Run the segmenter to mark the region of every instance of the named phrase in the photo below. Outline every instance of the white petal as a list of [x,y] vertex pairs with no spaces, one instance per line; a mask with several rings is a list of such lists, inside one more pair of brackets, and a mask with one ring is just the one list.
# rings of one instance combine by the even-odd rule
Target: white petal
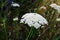
[[28,24],[31,28],[33,26],[33,22],[31,21],[29,21]]
[[43,21],[39,21],[39,24],[44,25]]
[[21,17],[23,18],[27,16],[29,15],[27,14],[26,14]]
[[20,23],[24,23],[25,19],[21,19],[20,22]]
[[37,23],[35,23],[34,26],[37,30],[41,25]]
[[28,24],[29,23],[29,19],[26,19],[25,22],[25,24]]

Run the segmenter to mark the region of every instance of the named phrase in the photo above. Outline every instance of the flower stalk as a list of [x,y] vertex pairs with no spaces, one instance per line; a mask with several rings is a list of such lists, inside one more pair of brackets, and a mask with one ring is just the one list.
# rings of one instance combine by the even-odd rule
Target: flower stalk
[[33,26],[30,30],[28,35],[25,40],[29,40],[32,36],[34,29],[34,28]]
[[6,26],[5,22],[6,20],[4,18],[3,22],[4,28],[6,39],[7,40],[8,40],[8,34],[7,36]]

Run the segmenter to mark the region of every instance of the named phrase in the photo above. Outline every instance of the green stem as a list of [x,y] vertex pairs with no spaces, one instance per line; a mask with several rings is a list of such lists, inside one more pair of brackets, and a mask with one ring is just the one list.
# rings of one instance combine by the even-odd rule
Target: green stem
[[34,30],[33,26],[30,30],[30,31],[26,39],[24,40],[30,40],[28,39],[32,36],[33,32],[33,28]]
[[8,37],[6,29],[5,20],[4,18],[3,22],[4,28],[6,39],[7,40],[8,40]]
[[[6,39],[7,40],[8,40],[8,37],[6,29],[6,22],[5,24],[6,19],[7,18],[3,17],[4,18],[3,21],[3,25],[5,33]],[[4,3],[3,0],[2,0],[1,4],[2,2],[1,9],[1,14],[4,12],[3,9],[4,4],[8,1],[6,0]],[[4,15],[5,13],[3,15],[5,16],[7,15]],[[0,16],[1,16],[1,15],[0,14]]]
[[16,40],[19,40],[19,28],[17,24],[19,23],[16,23]]

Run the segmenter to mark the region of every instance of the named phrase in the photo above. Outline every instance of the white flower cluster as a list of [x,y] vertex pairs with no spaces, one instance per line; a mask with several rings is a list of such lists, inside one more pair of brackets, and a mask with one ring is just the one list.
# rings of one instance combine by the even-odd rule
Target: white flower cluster
[[41,25],[43,25],[47,24],[48,26],[48,23],[46,19],[42,16],[36,13],[25,13],[27,14],[23,15],[20,21],[20,23],[24,23],[29,25],[30,27],[34,26],[37,30]]
[[12,2],[11,6],[15,7],[19,7],[21,6],[17,3]]
[[60,6],[54,3],[50,5],[50,6],[58,11],[59,14],[60,12]]

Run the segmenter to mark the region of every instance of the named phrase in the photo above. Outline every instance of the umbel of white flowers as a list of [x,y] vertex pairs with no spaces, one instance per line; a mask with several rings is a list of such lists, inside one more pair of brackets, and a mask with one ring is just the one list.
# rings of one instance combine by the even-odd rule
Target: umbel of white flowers
[[54,3],[50,4],[50,6],[58,11],[59,14],[60,12],[60,6]]
[[32,26],[36,28],[37,30],[40,26],[41,28],[41,25],[43,25],[47,24],[48,26],[48,23],[46,19],[42,16],[40,14],[34,13],[27,13],[21,17],[20,23],[28,24],[29,27],[33,27]]
[[12,2],[11,6],[15,7],[19,7],[21,6],[17,3]]

